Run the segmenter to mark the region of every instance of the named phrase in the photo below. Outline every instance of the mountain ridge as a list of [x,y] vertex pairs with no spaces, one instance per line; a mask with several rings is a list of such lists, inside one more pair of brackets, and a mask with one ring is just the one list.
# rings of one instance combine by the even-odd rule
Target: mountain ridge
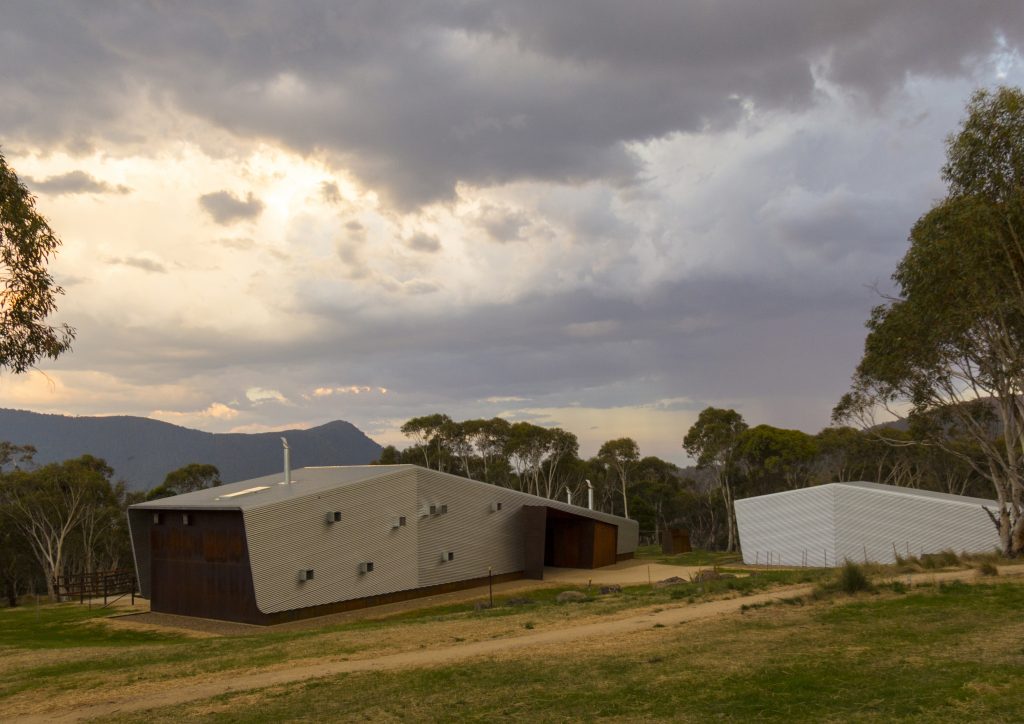
[[287,437],[293,466],[364,464],[371,462],[379,456],[382,447],[346,420],[336,420],[308,429],[290,429],[259,433],[215,433],[189,428],[150,418],[126,415],[106,416],[73,416],[0,408],[0,440],[37,447],[36,462],[42,465],[88,454],[102,458],[115,469],[115,479],[124,479],[131,490],[147,490],[161,483],[168,472],[190,463],[203,463],[217,466],[225,483],[271,474],[283,468],[280,437]]

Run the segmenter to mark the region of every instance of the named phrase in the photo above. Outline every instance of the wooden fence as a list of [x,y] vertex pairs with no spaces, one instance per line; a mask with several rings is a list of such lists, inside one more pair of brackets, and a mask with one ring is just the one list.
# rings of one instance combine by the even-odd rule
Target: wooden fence
[[55,577],[54,582],[55,592],[59,600],[78,598],[83,603],[88,599],[103,597],[105,607],[108,603],[109,597],[119,598],[130,593],[134,604],[134,595],[137,590],[135,571],[131,569],[118,569],[112,570],[73,574]]

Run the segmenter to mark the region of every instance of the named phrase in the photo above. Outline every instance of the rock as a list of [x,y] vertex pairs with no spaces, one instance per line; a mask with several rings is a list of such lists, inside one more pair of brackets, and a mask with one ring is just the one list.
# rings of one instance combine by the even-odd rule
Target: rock
[[616,584],[612,584],[604,586],[600,588],[600,594],[620,593],[622,589],[620,585]]
[[702,582],[722,579],[728,576],[733,577],[728,574],[722,574],[714,570],[701,570],[692,576],[693,582]]
[[568,590],[570,591],[564,591],[558,594],[556,598],[557,602],[561,603],[570,602],[578,602],[587,600],[587,596],[583,592]]
[[677,576],[673,576],[663,580],[658,581],[653,584],[655,588],[662,588],[680,584],[688,582]]

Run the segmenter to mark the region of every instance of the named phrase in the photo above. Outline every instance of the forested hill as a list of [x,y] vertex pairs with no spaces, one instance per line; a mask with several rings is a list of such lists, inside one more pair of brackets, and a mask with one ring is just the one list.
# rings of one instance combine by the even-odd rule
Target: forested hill
[[378,458],[381,447],[350,423],[338,420],[311,429],[249,434],[216,434],[182,427],[153,419],[127,416],[97,417],[71,417],[0,408],[0,440],[22,445],[31,444],[37,448],[36,463],[58,462],[87,453],[104,459],[115,469],[115,479],[124,479],[132,490],[146,490],[162,483],[167,473],[190,463],[214,464],[219,469],[224,483],[269,474],[283,469],[281,436],[288,438],[293,468],[320,465],[366,464]]

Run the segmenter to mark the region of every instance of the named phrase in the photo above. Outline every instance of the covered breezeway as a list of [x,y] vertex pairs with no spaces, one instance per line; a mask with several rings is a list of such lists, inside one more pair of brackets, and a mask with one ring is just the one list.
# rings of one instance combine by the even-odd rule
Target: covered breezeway
[[617,560],[618,527],[614,525],[545,506],[524,506],[522,510],[525,530],[525,576],[542,580],[544,567],[593,569],[614,564]]

